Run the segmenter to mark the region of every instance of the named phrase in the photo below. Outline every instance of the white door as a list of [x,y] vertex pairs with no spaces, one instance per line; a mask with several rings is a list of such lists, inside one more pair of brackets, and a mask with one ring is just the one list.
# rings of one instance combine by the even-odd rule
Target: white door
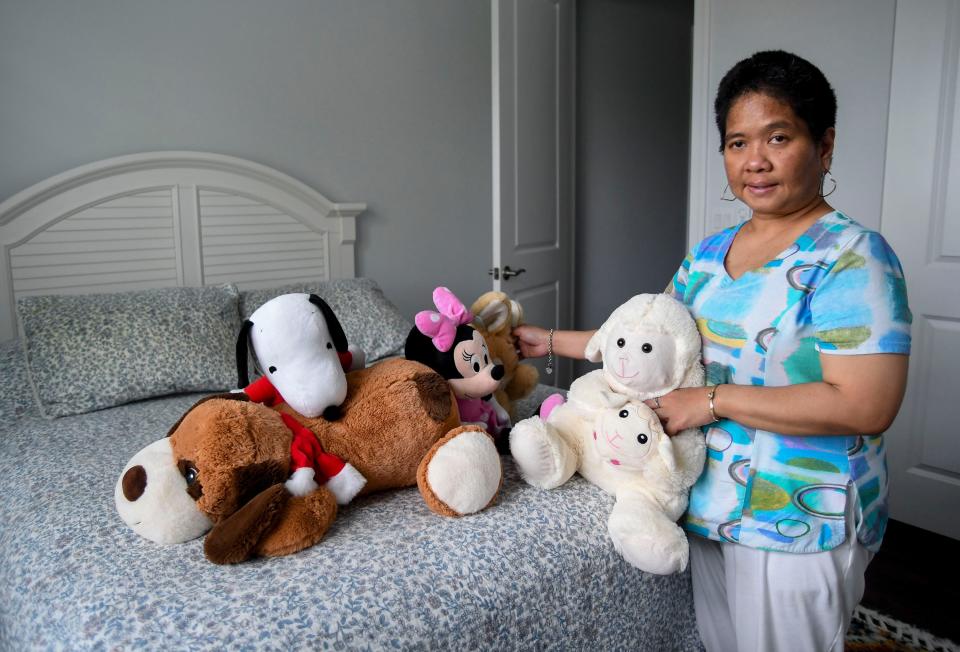
[[[543,326],[567,329],[572,327],[573,202],[574,0],[492,0],[493,120],[493,254],[494,289],[505,292],[523,304],[527,322]],[[573,367],[567,360],[559,363],[552,377],[545,375],[540,361],[541,383],[569,386]]]
[[954,538],[960,538],[960,443],[956,430],[960,420],[960,105],[958,71],[960,60],[960,0],[899,0],[897,7],[881,230],[897,252],[904,267],[913,317],[913,343],[908,390],[900,415],[886,437],[891,478],[891,517]]

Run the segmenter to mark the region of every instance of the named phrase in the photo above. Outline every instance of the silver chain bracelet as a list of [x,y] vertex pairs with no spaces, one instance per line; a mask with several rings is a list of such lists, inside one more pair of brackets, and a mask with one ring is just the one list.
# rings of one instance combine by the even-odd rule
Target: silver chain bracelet
[[548,342],[547,360],[545,368],[545,373],[550,376],[553,372],[553,338],[555,329],[551,328],[549,333]]

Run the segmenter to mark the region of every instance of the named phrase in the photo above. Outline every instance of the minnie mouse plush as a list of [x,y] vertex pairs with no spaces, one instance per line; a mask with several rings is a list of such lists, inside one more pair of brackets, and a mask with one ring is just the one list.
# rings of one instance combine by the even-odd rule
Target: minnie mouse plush
[[447,287],[439,287],[434,290],[433,298],[437,311],[420,311],[415,318],[415,324],[405,342],[405,358],[427,365],[447,380],[456,397],[462,424],[479,424],[494,438],[499,452],[506,453],[509,449],[510,420],[506,412],[496,404],[493,394],[504,375],[504,368],[492,360],[486,343],[481,333],[472,325],[473,315]]

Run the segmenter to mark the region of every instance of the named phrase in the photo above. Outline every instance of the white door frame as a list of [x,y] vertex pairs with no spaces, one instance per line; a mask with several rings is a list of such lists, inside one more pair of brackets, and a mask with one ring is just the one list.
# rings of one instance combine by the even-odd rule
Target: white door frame
[[692,47],[692,71],[690,140],[688,169],[689,173],[687,227],[687,250],[692,249],[706,234],[706,197],[708,176],[710,132],[714,127],[711,106],[712,90],[709,86],[710,19],[711,7],[710,0],[694,0],[694,17]]

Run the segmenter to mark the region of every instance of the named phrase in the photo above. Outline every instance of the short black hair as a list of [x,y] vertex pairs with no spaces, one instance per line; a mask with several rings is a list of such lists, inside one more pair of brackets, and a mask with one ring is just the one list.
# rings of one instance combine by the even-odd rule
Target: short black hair
[[719,130],[722,152],[726,133],[726,123],[729,111],[734,102],[744,95],[755,92],[767,95],[786,103],[807,126],[815,142],[820,142],[828,128],[835,127],[837,106],[835,92],[822,72],[813,64],[799,56],[780,50],[758,52],[734,65],[723,77],[718,87],[714,105],[717,126]]

